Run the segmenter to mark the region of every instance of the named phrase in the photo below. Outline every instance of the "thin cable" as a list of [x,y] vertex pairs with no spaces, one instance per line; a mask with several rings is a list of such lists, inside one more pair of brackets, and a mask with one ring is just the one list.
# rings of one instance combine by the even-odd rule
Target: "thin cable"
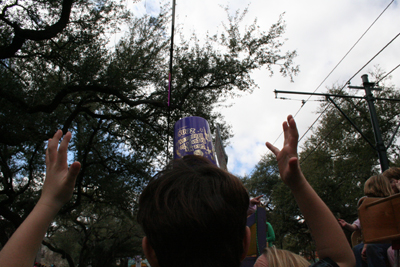
[[336,127],[340,125],[343,121],[342,121],[337,124],[336,125],[331,131],[332,132],[330,132],[321,140],[320,141],[304,158],[303,156],[299,162],[300,165],[302,165],[312,153],[314,153],[317,148],[323,143],[324,143],[326,137],[330,135]]
[[[309,154],[308,154],[303,158],[302,159],[300,163],[301,164],[318,148],[333,131],[335,129],[344,121],[344,118],[342,118],[342,120],[337,123],[327,135],[325,135],[323,139],[311,150]],[[377,84],[389,75],[400,66],[400,64],[399,64],[389,72],[382,78],[379,81],[375,82]],[[314,122],[306,132],[299,140],[300,141],[305,135],[313,126],[322,114],[322,112],[319,117]],[[390,146],[395,136],[395,134],[393,134],[392,138],[387,146],[388,147]],[[355,104],[355,108],[357,108],[359,104],[360,104],[362,100],[359,100],[358,103]],[[399,124],[395,132],[397,132],[399,127],[400,127],[400,122]],[[325,112],[329,105],[327,105],[327,106],[323,112]]]
[[348,81],[349,82],[360,72],[373,60],[385,49],[399,36],[400,36],[400,33],[399,33],[390,41],[389,42],[389,43],[384,46],[379,52],[364,65],[358,72],[351,77]]
[[[341,63],[353,49],[365,35],[370,29],[377,21],[389,7],[394,1],[395,0],[392,0],[387,6],[379,15],[367,29],[356,42],[342,58],[317,87],[314,91],[314,93],[317,91],[328,78]],[[300,111],[309,100],[311,97],[310,95],[308,98],[295,114],[294,117],[296,117]],[[274,144],[276,143],[278,139],[282,136],[283,132],[280,133],[280,134],[273,143]],[[300,141],[304,136],[310,129],[310,127],[303,136],[298,140]],[[321,116],[321,114],[317,119],[312,125],[311,128]],[[327,108],[322,112],[323,113],[325,112]],[[348,82],[352,79],[351,77]],[[346,85],[341,89],[342,90]]]
[[[343,117],[332,129],[329,133],[325,135],[323,139],[310,151],[310,153],[305,156],[300,163],[301,164],[318,148],[333,131],[341,124],[342,124],[345,119]],[[317,120],[315,120],[313,124],[299,140],[299,142],[312,127],[313,126],[322,114],[322,113],[326,111],[329,106],[328,104],[327,106],[317,119]],[[354,108],[357,108],[361,102],[362,100],[361,98],[354,106]],[[400,66],[400,63],[398,66],[391,71],[392,72],[398,67]],[[391,144],[392,140],[388,143]],[[390,74],[388,73],[385,77]],[[381,81],[383,78],[379,80]],[[399,126],[397,127],[400,127],[400,123]],[[394,134],[393,137],[394,139]]]
[[398,65],[393,69],[386,74],[386,75],[376,82],[376,84],[377,84],[387,77],[389,75],[395,70],[399,67],[400,67],[400,64]]
[[[318,90],[327,79],[333,72],[341,63],[353,49],[365,35],[377,21],[389,7],[394,1],[395,0],[392,0],[388,5],[373,22],[361,36],[349,50],[336,65],[329,73],[313,92],[314,93]],[[295,118],[300,111],[303,107],[305,105],[302,105],[299,109],[294,116]],[[312,96],[309,96],[305,102],[306,104],[311,97]]]
[[332,103],[328,103],[328,105],[326,107],[320,114],[317,118],[307,130],[299,139],[298,142],[300,142],[307,133],[311,130],[314,125],[328,108],[331,104]]
[[175,4],[176,6],[175,0],[173,0],[172,15],[172,20],[171,39],[170,55],[169,70],[169,79],[168,98],[168,107],[170,107],[171,99],[172,81],[172,77],[173,59],[173,54],[174,36],[175,17]]
[[[357,75],[373,60],[385,49],[399,36],[400,36],[400,33],[399,33],[390,41],[377,53],[365,64],[350,78],[340,90],[339,92],[343,92],[341,91],[347,86],[345,85],[349,84],[352,79]],[[313,123],[312,125],[314,125],[328,108],[330,105],[329,103],[327,106],[321,113]],[[299,143],[305,135],[307,133],[310,131],[311,127],[308,128],[308,129],[299,140]]]
[[172,78],[173,58],[174,36],[175,16],[175,7],[176,3],[175,0],[173,0],[172,13],[172,17],[171,38],[170,54],[169,71],[169,77],[168,92],[167,113],[167,135],[166,156],[166,164],[168,164],[169,152],[169,142],[170,122],[170,108],[171,100],[172,82]]

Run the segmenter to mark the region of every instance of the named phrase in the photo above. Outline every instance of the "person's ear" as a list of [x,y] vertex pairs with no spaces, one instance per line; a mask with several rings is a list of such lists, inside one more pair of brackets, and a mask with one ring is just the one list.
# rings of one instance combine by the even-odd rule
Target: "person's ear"
[[146,258],[152,267],[159,267],[157,257],[154,250],[150,244],[146,236],[142,239],[142,247]]
[[243,253],[241,257],[241,260],[243,260],[246,256],[247,255],[250,244],[251,236],[250,228],[247,225],[245,231],[245,236],[243,242]]

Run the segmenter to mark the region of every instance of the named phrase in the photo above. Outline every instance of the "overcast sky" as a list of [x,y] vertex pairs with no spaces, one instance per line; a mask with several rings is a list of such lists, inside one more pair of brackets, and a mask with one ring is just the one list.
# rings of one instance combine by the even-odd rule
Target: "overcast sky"
[[[212,34],[222,30],[221,22],[226,21],[226,14],[221,6],[229,6],[231,11],[242,10],[248,7],[248,12],[242,25],[250,25],[256,17],[262,30],[267,31],[273,23],[277,22],[283,12],[287,27],[284,36],[287,40],[281,51],[297,50],[298,55],[294,63],[300,66],[300,72],[295,78],[292,84],[288,78],[280,76],[278,67],[274,76],[270,77],[265,69],[253,73],[253,77],[260,88],[251,93],[235,100],[233,106],[222,111],[227,122],[232,125],[234,136],[230,141],[230,146],[226,148],[229,159],[228,168],[232,173],[240,175],[249,174],[260,159],[268,151],[265,145],[265,141],[274,142],[280,148],[283,142],[283,135],[278,139],[282,131],[281,125],[288,114],[295,114],[300,136],[304,134],[317,117],[316,111],[320,104],[319,97],[312,97],[301,109],[302,99],[307,100],[309,96],[293,95],[279,95],[297,100],[285,100],[275,99],[274,90],[313,92],[319,87],[318,93],[327,92],[326,88],[336,84],[342,86],[385,46],[400,33],[400,12],[399,1],[394,1],[328,78],[324,80],[345,55],[391,2],[391,0],[337,0],[333,1],[313,0],[284,0],[276,1],[260,0],[256,1],[228,0],[176,0],[176,24],[180,24],[186,34],[195,31],[200,38],[208,32]],[[352,85],[361,85],[361,75],[373,70],[378,65],[387,73],[400,64],[400,37],[398,37],[369,64],[351,80]],[[137,12],[158,13],[160,4],[165,0],[143,0],[133,6]],[[392,73],[392,82],[398,88],[400,84],[400,67]]]

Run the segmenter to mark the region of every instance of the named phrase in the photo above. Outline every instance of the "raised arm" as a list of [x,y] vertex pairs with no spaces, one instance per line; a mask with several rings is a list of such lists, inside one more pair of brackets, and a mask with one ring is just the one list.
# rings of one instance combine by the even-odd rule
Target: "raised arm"
[[264,195],[260,195],[254,198],[251,198],[250,201],[250,205],[256,205],[256,206],[260,204],[261,203],[261,199],[263,196]]
[[32,211],[11,237],[4,247],[0,252],[0,266],[14,267],[15,266],[32,266],[36,255],[48,227],[60,209],[72,196],[76,178],[80,169],[80,162],[74,162],[68,169],[67,158],[67,154],[68,144],[71,138],[71,133],[69,132],[65,135],[59,147],[58,144],[62,136],[62,131],[58,130],[52,139],[48,140],[48,147],[46,151],[46,178],[43,187],[41,196],[38,202]]
[[355,258],[347,240],[339,224],[334,216],[326,205],[316,193],[305,178],[302,172],[299,164],[297,152],[298,138],[298,131],[293,117],[289,115],[283,124],[284,138],[284,144],[281,150],[267,142],[266,145],[276,156],[281,177],[284,182],[290,189],[293,194],[300,209],[309,227],[314,240],[316,244],[316,248],[320,259],[328,257],[334,261],[340,266],[355,266]]
[[263,195],[260,195],[254,198],[251,198],[249,203],[249,207],[247,211],[247,215],[249,216],[253,214],[256,211],[257,207],[261,202],[261,200],[260,200]]
[[350,231],[352,231],[352,232],[357,230],[358,229],[357,225],[353,224],[349,224],[349,223],[342,219],[338,219],[338,222],[341,227]]

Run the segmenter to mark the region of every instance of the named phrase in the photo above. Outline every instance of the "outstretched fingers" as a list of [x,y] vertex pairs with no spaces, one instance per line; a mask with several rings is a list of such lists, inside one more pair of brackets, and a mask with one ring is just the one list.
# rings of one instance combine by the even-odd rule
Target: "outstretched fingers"
[[71,134],[72,133],[68,132],[64,135],[63,140],[62,140],[58,150],[57,165],[60,166],[67,164],[67,159],[68,145],[71,138]]
[[276,156],[279,154],[280,150],[276,147],[271,144],[272,143],[266,142],[266,145],[269,150],[274,153],[275,157]]
[[76,180],[80,170],[81,166],[82,165],[78,162],[74,162],[69,168],[68,170],[67,179],[67,184],[70,186],[74,187],[75,185]]
[[282,124],[283,131],[284,135],[284,142],[283,146],[285,146],[286,145],[288,140],[289,133],[288,129],[289,131],[288,121],[284,121]]
[[[68,169],[68,145],[71,139],[71,133],[67,132],[62,139],[62,131],[58,130],[55,134],[52,139],[49,139],[48,146],[46,153],[46,177],[42,191],[42,203],[49,203],[57,208],[61,208],[72,196],[77,176],[78,176],[81,166],[80,162],[73,162]],[[60,142],[61,137],[62,141]]]
[[46,159],[47,163],[53,162],[57,159],[58,143],[62,136],[62,131],[60,130],[58,130],[51,139],[48,140],[48,144],[46,152]]
[[289,139],[290,145],[298,147],[297,146],[298,138],[299,136],[296,123],[294,119],[290,114],[288,117],[288,132],[290,137]]

